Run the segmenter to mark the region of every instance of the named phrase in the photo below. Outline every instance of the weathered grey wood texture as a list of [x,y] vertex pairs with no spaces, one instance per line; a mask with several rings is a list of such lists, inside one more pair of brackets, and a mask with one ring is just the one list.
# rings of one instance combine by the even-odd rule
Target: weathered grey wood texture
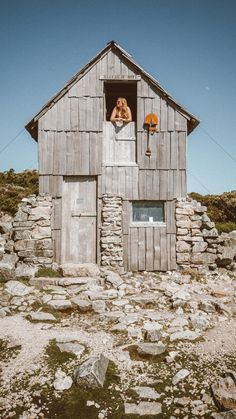
[[[53,234],[54,238],[55,259],[58,263],[66,259],[66,251],[59,244],[66,238],[63,223],[65,215],[64,194],[69,177],[78,176],[97,176],[97,206],[98,210],[97,241],[97,261],[99,262],[100,207],[102,194],[120,195],[124,200],[123,223],[123,239],[125,268],[133,270],[166,270],[175,268],[175,239],[174,198],[186,195],[186,149],[187,119],[169,103],[151,85],[147,80],[141,77],[135,67],[113,51],[109,51],[95,64],[83,74],[70,90],[55,103],[39,120],[39,131],[38,135],[39,153],[40,192],[50,193],[54,198]],[[137,121],[127,124],[117,130],[112,123],[105,121],[104,80],[137,80]],[[165,200],[165,209],[166,225],[149,227],[132,226],[130,215],[132,200]],[[149,138],[151,157],[144,156],[147,146],[147,133],[143,127],[145,116],[151,112],[157,113],[159,119],[158,132]]]

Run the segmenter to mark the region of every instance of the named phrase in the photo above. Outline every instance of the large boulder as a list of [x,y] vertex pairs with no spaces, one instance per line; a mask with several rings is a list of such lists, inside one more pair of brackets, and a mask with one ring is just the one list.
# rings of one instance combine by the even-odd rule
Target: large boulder
[[102,353],[97,356],[91,357],[86,361],[78,368],[74,371],[74,377],[77,384],[82,385],[90,388],[103,387],[105,381],[106,373],[108,367],[109,359],[104,356]]
[[225,410],[236,409],[236,383],[235,374],[230,374],[230,373],[225,376],[226,377],[220,378],[215,382],[212,384],[211,389],[214,400],[218,408],[221,409]]

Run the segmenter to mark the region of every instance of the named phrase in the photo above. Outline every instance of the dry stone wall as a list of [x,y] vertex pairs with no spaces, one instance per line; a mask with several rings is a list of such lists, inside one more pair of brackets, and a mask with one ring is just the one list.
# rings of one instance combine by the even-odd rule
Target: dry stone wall
[[123,246],[122,223],[122,198],[108,195],[104,195],[102,198],[102,214],[101,237],[101,266],[109,266],[118,270],[122,269],[123,265]]
[[33,195],[22,200],[18,207],[18,210],[14,218],[6,214],[1,217],[0,222],[0,275],[2,279],[6,280],[14,278],[16,276],[29,276],[34,275],[40,265],[51,267],[53,260],[53,250],[51,224],[52,208],[52,198],[48,195],[41,195],[37,196]]
[[202,265],[206,265],[213,269],[217,267],[233,267],[236,250],[234,246],[234,235],[232,231],[231,235],[225,234],[219,235],[214,222],[211,221],[207,214],[207,208],[200,203],[189,198],[181,198],[176,200],[176,220],[177,242],[176,246],[177,256],[177,264],[181,267],[187,267],[196,268]]
[[39,196],[32,196],[23,199],[19,206],[18,211],[14,219],[13,224],[14,249],[21,262],[28,264],[51,266],[53,257],[52,236],[51,224],[52,206],[52,198],[48,195],[41,195]]

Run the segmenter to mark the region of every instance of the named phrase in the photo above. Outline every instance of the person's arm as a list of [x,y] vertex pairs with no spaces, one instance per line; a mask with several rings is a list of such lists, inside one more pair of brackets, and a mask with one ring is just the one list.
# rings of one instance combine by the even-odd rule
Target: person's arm
[[132,120],[132,115],[131,111],[129,107],[127,107],[127,110],[128,118],[124,119],[124,118],[121,119],[125,122],[131,122]]
[[121,118],[116,118],[116,107],[114,107],[114,108],[111,115],[110,120],[112,122],[119,121],[120,119]]

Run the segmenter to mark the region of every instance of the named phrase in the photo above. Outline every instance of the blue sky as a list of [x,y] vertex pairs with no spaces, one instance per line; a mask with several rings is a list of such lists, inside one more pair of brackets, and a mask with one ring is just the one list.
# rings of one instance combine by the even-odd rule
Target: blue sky
[[[236,190],[236,136],[235,132],[236,92],[235,76],[236,72],[236,0],[228,0],[121,0],[113,1],[101,0],[8,0],[7,2],[1,1],[0,18],[0,46],[1,60],[0,83],[0,151],[0,172],[13,168],[18,171],[30,168],[37,168],[37,146],[25,129],[21,132],[25,125],[58,90],[84,65],[91,59],[111,40],[115,40],[122,47],[180,103],[201,120],[201,124],[188,138],[188,191],[195,191],[205,194]],[[2,149],[20,132],[22,133],[4,150]]]

